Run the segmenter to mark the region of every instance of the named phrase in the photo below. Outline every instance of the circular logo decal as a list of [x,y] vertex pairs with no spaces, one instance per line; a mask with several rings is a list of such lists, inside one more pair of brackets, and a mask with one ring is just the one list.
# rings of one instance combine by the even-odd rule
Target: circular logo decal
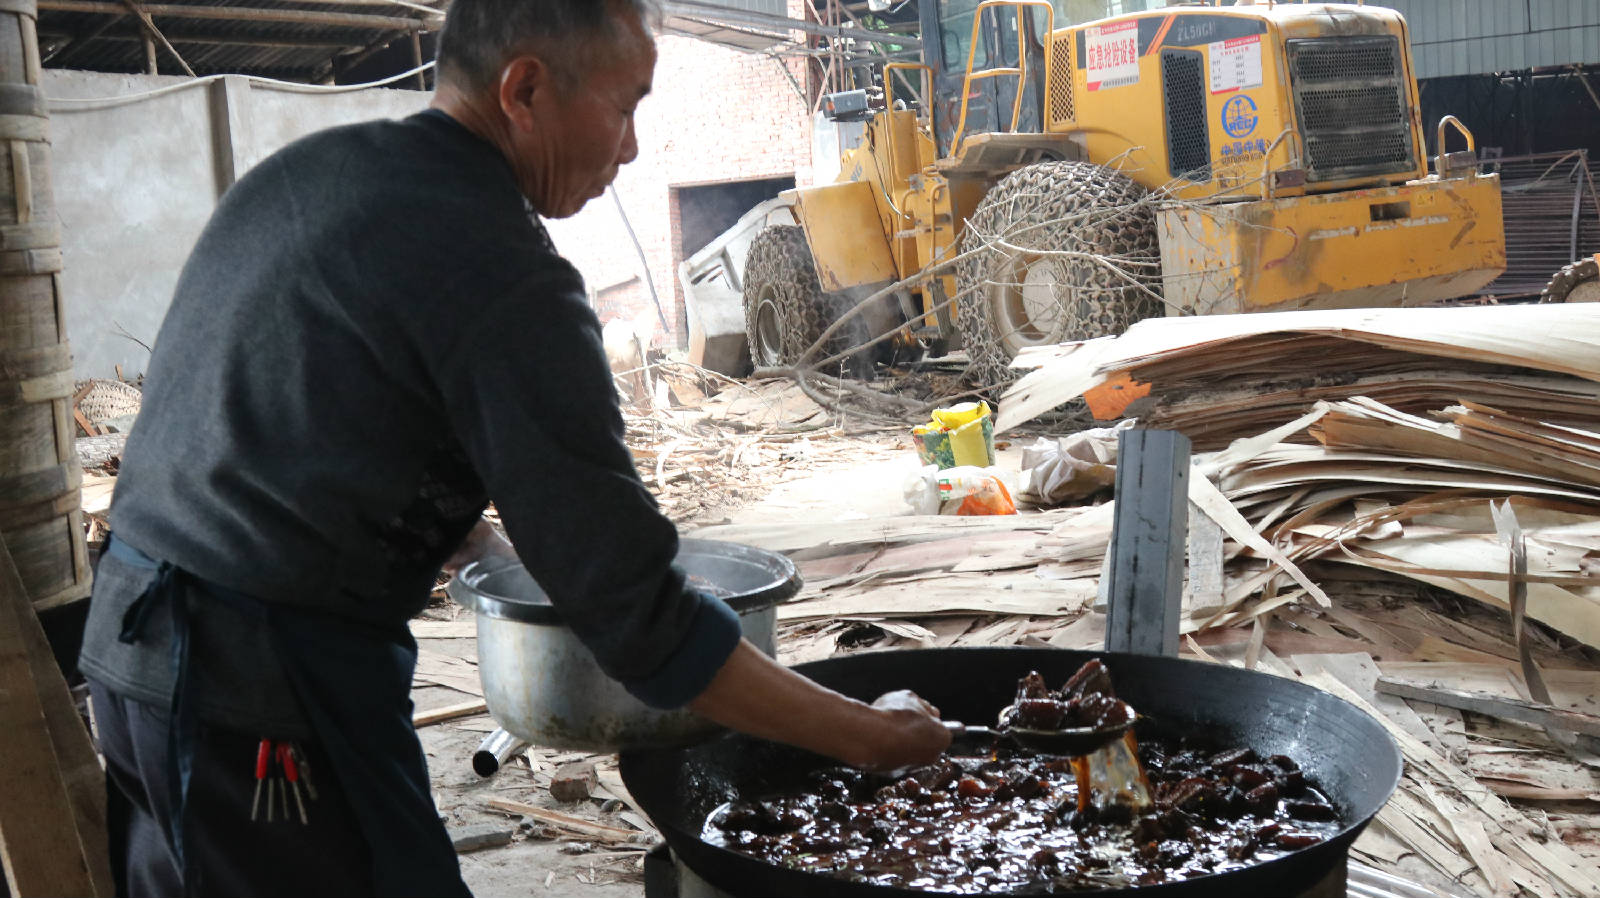
[[1241,94],[1230,98],[1223,106],[1221,116],[1223,130],[1231,137],[1242,138],[1252,133],[1257,126],[1259,119],[1256,105],[1250,97]]

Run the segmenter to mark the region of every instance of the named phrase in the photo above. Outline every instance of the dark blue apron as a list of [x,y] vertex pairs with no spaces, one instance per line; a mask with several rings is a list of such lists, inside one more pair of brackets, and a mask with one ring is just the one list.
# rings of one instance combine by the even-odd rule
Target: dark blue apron
[[169,837],[187,889],[184,819],[198,733],[198,720],[189,682],[190,597],[228,603],[267,627],[296,697],[350,804],[371,853],[375,894],[382,896],[469,896],[453,849],[432,801],[425,759],[413,727],[409,694],[417,655],[416,643],[405,626],[388,629],[268,602],[205,581],[167,562],[157,562],[126,543],[110,536],[105,551],[133,565],[156,565],[156,576],[126,612],[118,639],[136,643],[144,634],[145,622],[164,605],[172,620],[171,664],[174,676],[168,743],[169,784],[172,813]]

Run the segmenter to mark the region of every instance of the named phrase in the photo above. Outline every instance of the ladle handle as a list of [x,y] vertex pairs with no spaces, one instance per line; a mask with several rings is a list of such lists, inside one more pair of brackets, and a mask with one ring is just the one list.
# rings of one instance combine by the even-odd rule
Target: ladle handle
[[943,724],[950,733],[953,739],[957,739],[965,737],[991,737],[996,735],[993,729],[987,726],[969,725],[958,721],[944,720]]

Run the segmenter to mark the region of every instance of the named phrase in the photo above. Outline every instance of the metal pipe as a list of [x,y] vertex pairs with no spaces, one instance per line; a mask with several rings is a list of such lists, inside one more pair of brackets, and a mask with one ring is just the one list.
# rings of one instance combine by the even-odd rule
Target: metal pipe
[[472,764],[474,771],[483,777],[491,776],[502,766],[529,747],[529,742],[511,734],[502,728],[498,728],[485,738],[473,755]]
[[1579,243],[1580,219],[1583,195],[1584,176],[1579,175],[1575,180],[1570,219],[1570,236],[1569,240],[1571,261],[1576,261],[1580,258]]
[[665,335],[670,334],[672,329],[665,316],[664,311],[651,274],[649,260],[613,185],[608,185],[607,189],[613,199],[616,209],[639,258],[642,275],[656,310]]

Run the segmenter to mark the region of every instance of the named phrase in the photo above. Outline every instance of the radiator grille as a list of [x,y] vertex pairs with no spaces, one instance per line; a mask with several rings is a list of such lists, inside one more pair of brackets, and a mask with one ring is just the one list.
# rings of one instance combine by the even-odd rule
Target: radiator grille
[[1414,168],[1414,145],[1409,112],[1409,99],[1398,38],[1386,36],[1303,39],[1286,42],[1295,103],[1307,157],[1307,179],[1314,182],[1408,172]]
[[1206,84],[1201,55],[1195,52],[1169,50],[1162,52],[1161,59],[1169,169],[1172,176],[1199,182],[1210,181],[1210,145],[1206,109]]
[[1073,56],[1075,41],[1071,35],[1055,37],[1051,43],[1051,84],[1049,102],[1049,113],[1052,124],[1070,122],[1075,118],[1074,103],[1074,79]]

